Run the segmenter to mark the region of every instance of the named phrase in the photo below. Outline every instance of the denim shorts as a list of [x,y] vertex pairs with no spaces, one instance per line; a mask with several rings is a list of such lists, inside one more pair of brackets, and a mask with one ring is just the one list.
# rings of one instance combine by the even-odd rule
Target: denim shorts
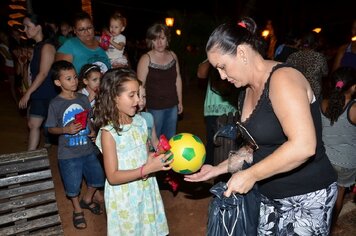
[[338,178],[337,179],[337,184],[340,186],[344,187],[348,187],[352,186],[355,182],[356,174],[356,168],[346,168],[335,165],[332,165],[335,170],[337,173]]
[[29,109],[28,114],[30,117],[40,117],[45,119],[47,117],[50,100],[48,99],[34,99],[30,101],[30,105]]
[[82,180],[84,175],[87,186],[96,188],[103,187],[105,179],[103,170],[101,165],[96,155],[94,153],[92,154],[76,158],[64,159],[60,159],[58,160],[60,172],[66,194],[69,197],[75,197],[79,195],[81,187]]

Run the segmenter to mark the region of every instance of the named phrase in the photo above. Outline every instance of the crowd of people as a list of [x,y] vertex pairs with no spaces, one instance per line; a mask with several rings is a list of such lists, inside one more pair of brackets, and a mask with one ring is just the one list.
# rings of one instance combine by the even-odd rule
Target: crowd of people
[[[80,12],[74,16],[73,24],[64,21],[56,28],[35,14],[25,15],[23,22],[26,38],[33,41],[33,47],[26,44],[12,46],[6,33],[0,32],[0,50],[3,60],[1,72],[6,74],[11,84],[13,99],[21,109],[27,109],[28,139],[28,150],[35,150],[40,147],[41,131],[44,130],[45,143],[52,144],[51,136],[58,139],[58,165],[66,196],[71,200],[73,207],[73,226],[79,230],[88,227],[83,208],[97,215],[107,213],[107,235],[168,235],[169,231],[156,174],[170,170],[170,154],[155,154],[159,136],[165,135],[168,140],[176,134],[179,114],[183,113],[183,84],[178,56],[169,46],[171,37],[169,27],[157,22],[147,29],[146,38],[147,50],[139,57],[137,68],[133,68],[125,49],[127,38],[123,35],[128,20],[117,11],[111,16],[106,30],[99,36],[95,35],[94,25],[89,13]],[[256,185],[261,196],[257,233],[261,235],[323,235],[343,231],[338,227],[337,220],[343,205],[344,196],[355,183],[356,171],[355,151],[356,121],[356,40],[341,46],[330,69],[326,57],[318,49],[318,34],[309,32],[291,43],[283,44],[273,53],[271,48],[266,52],[255,21],[246,16],[236,23],[225,23],[218,26],[209,37],[206,47],[207,59],[197,66],[197,76],[208,80],[204,108],[207,136],[206,141],[207,161],[197,173],[184,176],[187,182],[198,182],[216,178],[224,174],[230,173],[226,186],[225,196],[247,193]],[[219,117],[232,112],[245,132],[244,139],[230,155],[217,156],[214,134],[218,131],[217,123]],[[87,185],[87,192],[79,199],[83,177]],[[21,97],[15,92],[18,80],[22,84]],[[216,88],[216,80],[225,82],[224,88]],[[247,170],[242,165],[245,161],[252,164]],[[356,20],[352,28],[352,34],[356,36]]]

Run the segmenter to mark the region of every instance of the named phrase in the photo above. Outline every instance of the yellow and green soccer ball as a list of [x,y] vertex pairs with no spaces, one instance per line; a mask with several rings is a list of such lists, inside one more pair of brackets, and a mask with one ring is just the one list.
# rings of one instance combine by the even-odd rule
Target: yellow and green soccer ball
[[206,155],[206,152],[204,144],[198,136],[188,133],[179,133],[172,137],[169,141],[171,147],[170,152],[172,152],[171,158],[175,159],[172,164],[172,170],[178,173],[183,174],[188,174],[193,173],[199,170],[204,163]]

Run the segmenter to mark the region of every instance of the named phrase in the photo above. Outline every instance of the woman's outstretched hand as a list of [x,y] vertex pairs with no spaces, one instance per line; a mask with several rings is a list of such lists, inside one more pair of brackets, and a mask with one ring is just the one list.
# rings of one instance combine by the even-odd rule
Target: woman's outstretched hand
[[187,175],[184,176],[184,180],[190,182],[197,182],[209,180],[217,175],[215,169],[217,168],[211,165],[206,164],[202,166],[199,172],[193,174]]

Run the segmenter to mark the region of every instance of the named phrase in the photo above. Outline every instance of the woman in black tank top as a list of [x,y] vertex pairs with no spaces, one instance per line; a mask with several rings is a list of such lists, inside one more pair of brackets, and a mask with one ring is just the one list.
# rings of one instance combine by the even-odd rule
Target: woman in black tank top
[[163,134],[169,139],[176,134],[176,130],[178,119],[178,114],[183,113],[182,92],[182,81],[179,66],[178,59],[176,55],[173,51],[169,50],[168,46],[170,39],[170,32],[166,25],[155,23],[147,31],[146,37],[147,47],[151,49],[146,54],[142,55],[138,63],[137,70],[137,74],[138,78],[142,83],[146,91],[146,105],[147,111],[153,114],[157,137]]
[[[243,87],[244,91],[239,100],[240,123],[243,128],[239,128],[247,142],[224,162],[216,166],[204,165],[198,173],[185,176],[185,180],[194,182],[207,180],[224,173],[231,172],[232,176],[228,182],[225,194],[228,198],[232,193],[247,194],[256,183],[261,193],[261,202],[258,235],[329,235],[332,209],[334,205],[337,191],[336,184],[336,175],[325,153],[321,135],[321,123],[319,107],[314,94],[309,84],[303,75],[295,69],[277,62],[263,59],[260,40],[255,33],[257,26],[251,18],[246,17],[236,24],[224,24],[217,27],[209,38],[206,49],[210,63],[217,68],[222,79],[226,79],[237,87]],[[252,167],[242,170],[241,165],[245,161],[252,161]]]

